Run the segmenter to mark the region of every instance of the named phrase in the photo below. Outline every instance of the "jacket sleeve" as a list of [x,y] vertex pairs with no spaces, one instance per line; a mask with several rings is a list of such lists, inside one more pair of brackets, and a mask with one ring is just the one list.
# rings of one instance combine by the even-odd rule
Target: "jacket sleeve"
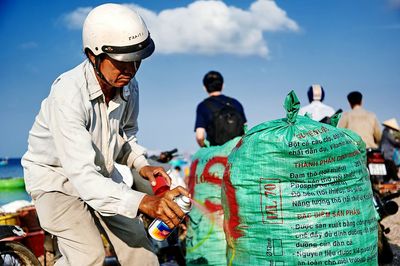
[[110,178],[104,176],[98,172],[95,163],[95,152],[92,145],[91,136],[86,128],[85,121],[85,108],[79,94],[73,95],[66,95],[62,93],[53,93],[49,99],[47,108],[48,124],[55,145],[56,151],[65,174],[81,197],[88,205],[103,215],[114,215],[118,214],[133,218],[137,215],[138,207],[144,195],[143,193],[131,190],[128,186],[123,183],[116,183]]
[[121,124],[124,137],[125,143],[122,149],[119,154],[119,159],[121,163],[125,164],[131,168],[135,168],[138,172],[143,166],[150,165],[145,157],[146,149],[138,144],[137,141],[136,135],[138,131],[138,124],[137,122],[139,110],[139,91],[137,83],[135,79],[129,84],[130,95],[127,103],[126,110],[126,115],[122,119]]

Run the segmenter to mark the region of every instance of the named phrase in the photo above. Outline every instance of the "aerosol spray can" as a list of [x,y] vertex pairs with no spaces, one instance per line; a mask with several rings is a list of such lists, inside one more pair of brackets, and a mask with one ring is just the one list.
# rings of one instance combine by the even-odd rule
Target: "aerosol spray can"
[[[161,219],[155,219],[150,225],[148,229],[149,235],[154,239],[158,241],[162,241],[166,239],[170,234],[173,230],[168,227]],[[173,199],[176,203],[181,209],[185,214],[189,213],[191,209],[191,203],[189,198],[183,195],[178,196]]]

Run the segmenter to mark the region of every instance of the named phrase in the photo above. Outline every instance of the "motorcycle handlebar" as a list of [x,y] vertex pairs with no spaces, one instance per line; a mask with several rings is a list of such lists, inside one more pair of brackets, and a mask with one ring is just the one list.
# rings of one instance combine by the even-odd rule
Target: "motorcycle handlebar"
[[162,163],[166,163],[170,161],[172,158],[176,156],[176,154],[175,154],[178,150],[179,149],[175,148],[169,151],[165,151],[161,152],[159,156],[159,157],[155,160]]

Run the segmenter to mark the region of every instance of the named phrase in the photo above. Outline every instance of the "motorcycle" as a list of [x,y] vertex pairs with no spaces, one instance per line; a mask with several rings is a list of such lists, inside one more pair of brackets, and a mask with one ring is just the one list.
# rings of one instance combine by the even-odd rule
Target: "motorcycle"
[[390,179],[390,178],[387,173],[387,170],[385,162],[383,155],[379,149],[374,149],[368,148],[367,151],[367,165],[370,175],[371,181],[374,187],[376,187],[380,184],[387,183]]
[[391,161],[385,160],[383,155],[380,149],[373,149],[369,148],[367,151],[367,166],[370,174],[370,178],[372,183],[373,188],[377,190],[382,196],[397,192],[400,187],[400,183],[398,180],[397,173],[391,169]]
[[167,164],[169,162],[175,157],[177,156],[178,149],[175,148],[169,151],[165,151],[161,152],[157,157],[157,155],[153,155],[148,158],[155,161],[156,161],[163,164]]
[[18,226],[14,225],[0,225],[0,265],[9,266],[16,266],[20,265],[29,266],[39,266],[41,265],[39,261],[33,253],[33,252],[16,240],[22,239],[26,234],[23,229]]
[[400,196],[400,191],[392,193],[388,193],[381,190],[382,186],[390,182],[393,178],[388,173],[386,164],[383,155],[379,149],[373,149],[369,148],[367,151],[367,168],[369,170],[373,193],[373,199],[374,205],[379,215],[378,224],[378,260],[379,264],[391,263],[393,259],[393,252],[386,236],[390,231],[390,228],[386,228],[382,223],[382,220],[388,216],[396,214],[398,210],[398,204],[393,199]]
[[398,209],[398,205],[393,199],[400,196],[400,192],[394,193],[384,196],[383,196],[377,191],[373,189],[373,199],[374,205],[379,215],[378,224],[378,260],[379,264],[384,264],[391,263],[393,259],[393,252],[391,247],[386,236],[390,231],[390,228],[386,227],[381,223],[383,219],[389,216],[397,213]]

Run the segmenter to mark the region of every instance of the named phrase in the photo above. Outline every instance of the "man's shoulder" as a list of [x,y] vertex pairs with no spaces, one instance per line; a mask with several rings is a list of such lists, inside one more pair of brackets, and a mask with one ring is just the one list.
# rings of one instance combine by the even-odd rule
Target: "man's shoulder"
[[201,108],[205,107],[210,100],[209,101],[209,97],[202,100],[202,101],[198,103],[197,108]]
[[57,77],[54,81],[52,85],[53,86],[58,86],[62,85],[66,83],[82,83],[84,80],[85,67],[85,63],[84,62],[80,64],[71,69],[64,72]]
[[372,117],[377,117],[377,115],[373,112],[368,110],[364,110]]
[[216,104],[220,105],[224,103],[226,98],[224,97],[220,97],[223,95],[219,95],[217,96],[210,96],[202,100],[198,105],[198,107],[203,108],[207,108],[208,110],[210,106],[215,106]]
[[56,99],[68,102],[76,98],[75,95],[81,92],[81,87],[85,85],[84,70],[84,62],[74,68],[67,71],[58,76],[53,83],[51,89],[51,95]]
[[225,101],[230,101],[235,103],[239,103],[240,104],[239,100],[236,99],[236,98],[224,95],[220,95],[222,99],[227,100]]
[[370,117],[376,117],[376,114],[373,112],[366,109],[362,107],[359,107],[361,108],[354,109],[351,111],[361,113]]
[[341,118],[347,117],[346,118],[350,116],[352,112],[352,110],[346,110],[348,111],[343,111],[341,114]]
[[335,109],[332,107],[326,104],[322,103],[322,106],[326,111],[331,112],[333,113],[331,114],[335,113]]
[[312,104],[310,104],[300,107],[299,111],[300,109],[300,111],[307,110],[311,109],[313,106]]
[[232,97],[231,97],[221,94],[222,95],[215,96],[211,96],[203,100],[200,104],[205,108],[210,109],[210,106],[221,107],[222,107],[227,104],[229,104],[235,108],[235,109],[239,109],[242,108],[242,104],[236,99]]

